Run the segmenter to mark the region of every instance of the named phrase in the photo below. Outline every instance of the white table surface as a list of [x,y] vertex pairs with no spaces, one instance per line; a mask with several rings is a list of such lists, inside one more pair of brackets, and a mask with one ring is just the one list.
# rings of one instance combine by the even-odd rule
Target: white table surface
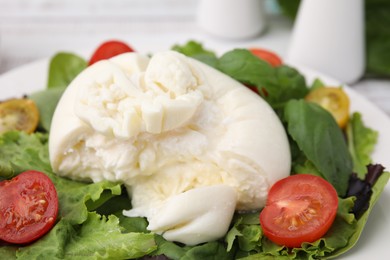
[[[196,14],[197,0],[68,0],[55,1],[51,0],[0,0],[0,75],[19,66],[41,59],[47,58],[59,51],[71,51],[88,55],[102,42],[109,39],[119,39],[127,42],[140,52],[147,52],[168,49],[174,44],[183,44],[191,39],[202,42],[205,47],[221,52],[239,47],[261,47],[270,49],[283,56],[287,54],[293,23],[273,11],[271,2],[267,0],[268,16],[268,29],[260,36],[252,39],[242,40],[228,40],[214,37],[205,33],[196,24]],[[390,80],[376,79],[364,79],[350,86],[365,96],[383,110],[390,116]]]

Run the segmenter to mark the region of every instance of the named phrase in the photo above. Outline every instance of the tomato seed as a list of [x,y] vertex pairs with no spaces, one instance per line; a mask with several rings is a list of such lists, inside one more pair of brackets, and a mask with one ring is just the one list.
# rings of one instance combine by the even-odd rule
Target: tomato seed
[[292,217],[291,220],[291,224],[288,229],[291,231],[296,230],[298,225],[298,221],[297,221],[296,217]]

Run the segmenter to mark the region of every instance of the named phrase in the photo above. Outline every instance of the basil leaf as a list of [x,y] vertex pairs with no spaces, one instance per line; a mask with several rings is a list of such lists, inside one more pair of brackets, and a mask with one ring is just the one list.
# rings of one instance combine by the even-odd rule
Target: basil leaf
[[266,94],[263,95],[264,99],[274,108],[282,107],[288,100],[302,98],[308,93],[308,89],[306,85],[305,79],[296,69],[283,65],[275,68],[271,66],[266,62],[253,55],[250,51],[243,49],[236,49],[225,54],[221,57],[218,63],[218,69],[224,73],[245,84],[255,86],[258,88],[258,92],[263,94],[265,89]]
[[222,56],[220,58],[218,62],[218,69],[222,72],[239,81],[247,84],[256,86],[260,85],[266,79],[275,77],[276,71],[266,62],[254,56],[249,50],[243,49],[236,49],[226,53]]
[[274,77],[269,77],[262,79],[260,85],[257,87],[264,87],[268,94],[265,97],[266,100],[272,107],[277,108],[282,106],[288,101],[292,99],[297,99],[304,98],[310,90],[306,87],[306,82],[304,76],[300,74],[297,70],[293,68],[288,66],[282,65],[283,66],[276,67]]
[[82,58],[72,53],[68,53],[60,52],[54,56],[51,60],[49,68],[48,82],[47,86],[48,88],[59,87],[64,87],[68,86],[71,81],[83,70],[87,67],[87,62]]
[[34,93],[29,96],[36,104],[39,110],[40,117],[39,126],[41,128],[48,132],[49,132],[53,115],[56,107],[62,95],[65,90],[65,87],[55,87],[57,88],[52,88],[37,92]]
[[352,160],[345,140],[342,132],[333,118],[328,112],[316,104],[307,102],[303,100],[292,100],[287,103],[284,112],[284,119],[286,120],[288,132],[306,156],[314,165],[318,169],[322,176],[334,186],[340,196],[344,196],[347,190],[349,177],[352,171]]
[[216,67],[217,65],[218,58],[217,58],[215,53],[209,50],[205,49],[201,43],[194,41],[190,41],[183,45],[173,45],[172,50],[179,52],[189,57],[191,57],[200,61],[213,67]]

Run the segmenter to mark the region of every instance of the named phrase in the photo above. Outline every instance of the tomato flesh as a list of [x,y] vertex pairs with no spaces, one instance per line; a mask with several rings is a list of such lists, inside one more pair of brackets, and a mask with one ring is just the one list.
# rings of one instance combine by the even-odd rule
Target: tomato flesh
[[96,62],[102,60],[111,58],[117,55],[122,54],[128,52],[134,52],[133,48],[130,47],[130,46],[123,42],[119,41],[113,41],[115,40],[111,41],[108,41],[101,44],[93,54],[88,64],[91,65]]
[[307,174],[296,174],[283,179],[275,183],[270,189],[265,207],[260,214],[260,222],[265,236],[278,245],[283,245],[287,247],[301,247],[302,242],[313,242],[322,237],[330,228],[336,216],[338,204],[338,196],[336,191],[332,185],[321,177]]
[[48,232],[55,223],[58,212],[58,197],[54,185],[46,175],[37,171],[25,171],[12,179],[0,182],[0,240],[17,244],[26,244],[34,241]]
[[283,64],[282,59],[275,53],[268,50],[263,49],[259,48],[250,48],[249,51],[254,55],[263,60],[267,62],[272,66],[275,67],[279,66]]

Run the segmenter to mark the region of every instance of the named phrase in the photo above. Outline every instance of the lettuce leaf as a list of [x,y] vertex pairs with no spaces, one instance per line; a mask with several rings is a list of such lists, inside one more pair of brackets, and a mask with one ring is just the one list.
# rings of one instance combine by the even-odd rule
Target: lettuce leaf
[[370,200],[370,207],[358,221],[351,212],[354,205],[354,197],[339,199],[339,205],[337,215],[333,224],[324,237],[312,243],[304,243],[301,248],[288,249],[287,247],[277,245],[268,240],[262,233],[261,227],[258,220],[258,213],[248,214],[237,214],[233,221],[233,226],[225,237],[228,244],[227,250],[237,247],[236,258],[245,260],[260,259],[315,259],[324,258],[328,259],[337,257],[349,250],[355,245],[363,230],[367,219],[389,179],[390,173],[384,172],[373,187],[373,194]]
[[50,177],[56,188],[59,197],[60,209],[60,215],[64,218],[68,219],[73,223],[79,224],[85,221],[89,210],[93,210],[94,208],[88,209],[86,204],[89,200],[91,205],[95,204],[95,208],[113,196],[121,194],[121,185],[106,181],[98,183],[91,183],[79,182],[63,178],[58,176],[53,173],[50,164],[48,151],[47,134],[38,133],[29,135],[22,132],[9,132],[0,136],[0,163],[2,170],[0,173],[3,178],[10,178],[26,170],[35,170],[43,172]]
[[169,259],[176,260],[194,260],[203,259],[207,260],[224,259],[228,260],[231,259],[236,259],[234,252],[235,251],[227,252],[225,244],[221,241],[214,241],[194,246],[182,246],[173,242],[167,241],[160,236],[156,236],[156,240],[158,245],[158,250],[151,255],[158,256],[163,255]]
[[22,132],[12,131],[13,132],[8,132],[0,136],[0,179],[8,179],[26,170],[35,170],[45,172],[50,172],[51,169],[49,161],[48,146],[47,148],[48,135],[40,133],[29,135]]
[[[379,178],[375,184],[372,189],[373,192],[369,203],[369,207],[367,211],[357,220],[351,216],[353,214],[349,214],[344,211],[345,215],[348,217],[351,222],[351,224],[355,227],[346,245],[333,252],[331,256],[333,258],[342,254],[346,252],[354,246],[358,240],[362,232],[370,214],[375,205],[389,180],[390,176],[390,172],[384,172]],[[354,197],[351,197],[344,200],[349,200],[351,210],[352,210]]]
[[261,239],[263,238],[263,234],[262,230],[260,226],[259,217],[259,211],[254,213],[242,214],[236,214],[233,220],[234,225],[229,231],[225,237],[225,240],[227,244],[227,249],[228,251],[232,250],[235,241],[237,241],[239,246],[240,250],[247,252],[256,251],[260,251],[262,244]]
[[97,205],[102,204],[110,198],[121,194],[121,187],[119,184],[111,183],[107,181],[96,183],[83,183],[69,180],[59,177],[55,177],[53,182],[55,184],[59,199],[60,206],[60,215],[72,224],[82,224],[87,218],[90,210],[94,210],[94,207],[90,208],[87,207],[88,202]]
[[87,219],[80,228],[63,219],[59,222],[49,234],[32,245],[25,247],[19,249],[16,254],[19,259],[38,259],[42,258],[57,259],[100,259],[104,258],[109,259],[132,259],[140,257],[150,253],[156,249],[156,246],[153,234],[137,233],[134,232],[126,233],[123,228],[119,224],[119,219],[113,215],[107,217],[99,215],[95,213],[89,213]]
[[1,242],[0,244],[0,254],[3,259],[12,260],[17,259],[16,256],[17,247],[8,245],[1,245]]
[[353,163],[353,171],[357,173],[360,178],[364,178],[364,175],[366,171],[366,166],[371,163],[371,154],[374,149],[378,136],[378,132],[369,128],[365,126],[362,120],[362,117],[360,113],[353,113],[353,114],[347,126],[346,130],[348,141],[348,145],[349,151],[352,157]]
[[[55,226],[45,237],[27,247],[1,246],[0,250],[11,259],[15,256],[22,259],[28,259],[46,257],[53,259],[61,259],[68,254],[79,258],[83,256],[93,256],[93,258],[121,258],[125,259],[138,257],[148,254],[156,249],[154,235],[141,232],[133,232],[129,229],[121,226],[118,218],[113,215],[103,216],[90,212],[96,209],[100,209],[105,203],[114,197],[122,194],[122,185],[106,181],[97,183],[89,183],[73,181],[56,175],[52,172],[48,155],[47,134],[26,134],[22,132],[9,132],[0,136],[0,165],[2,165],[1,176],[8,179],[24,171],[33,169],[43,172],[50,177],[56,188],[59,201],[59,221]],[[134,219],[123,222],[129,227],[129,222],[137,221]],[[106,244],[111,245],[106,248]],[[102,243],[104,239],[108,240]]]

